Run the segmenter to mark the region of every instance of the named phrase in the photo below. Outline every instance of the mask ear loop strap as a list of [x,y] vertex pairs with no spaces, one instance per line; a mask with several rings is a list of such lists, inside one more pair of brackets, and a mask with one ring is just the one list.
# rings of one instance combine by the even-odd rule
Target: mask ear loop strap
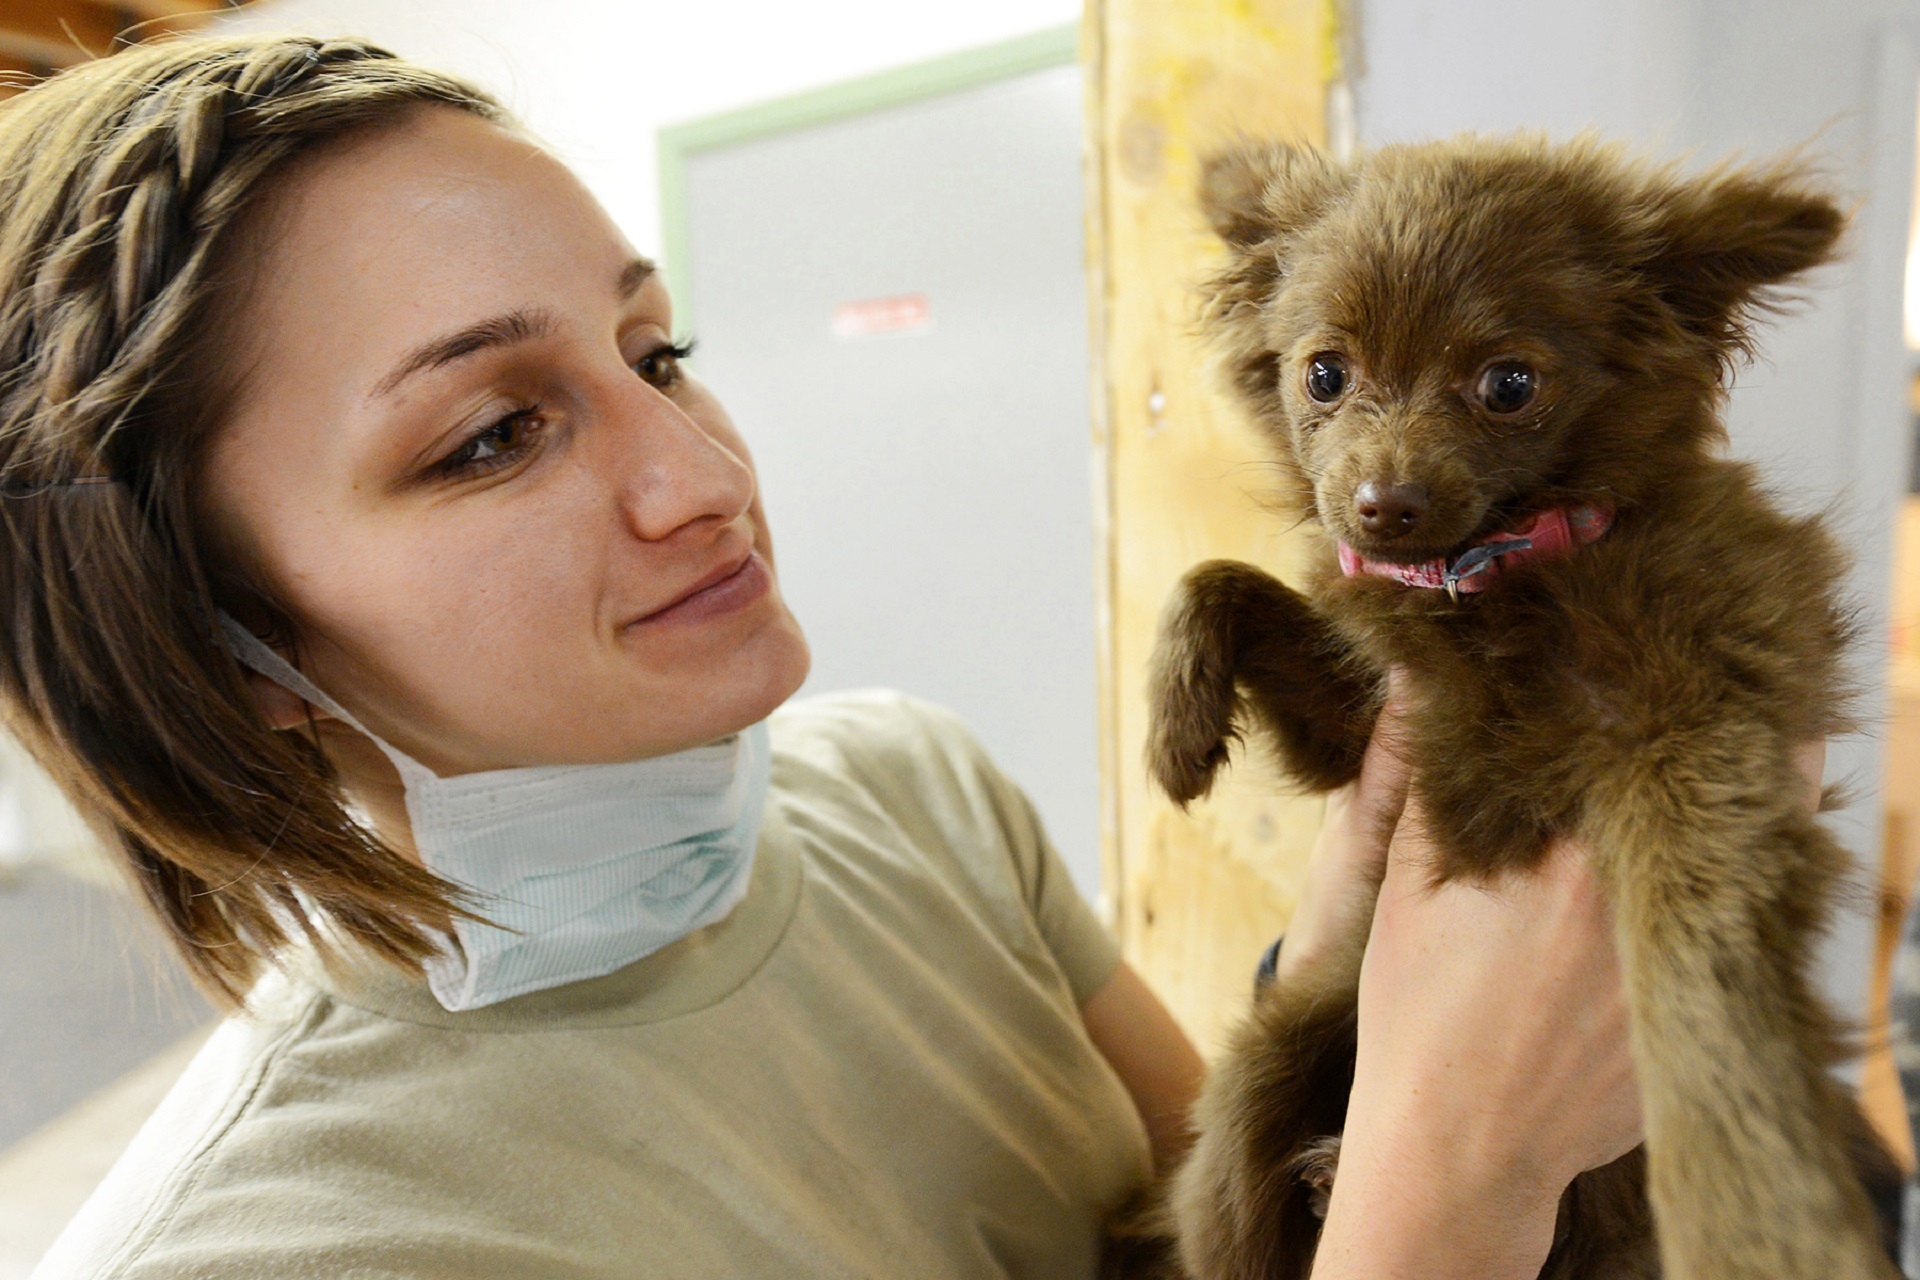
[[227,613],[220,611],[218,617],[227,646],[237,661],[339,719],[371,740],[387,755],[405,780],[425,780],[437,777],[428,768],[390,745],[370,730],[339,703]]
[[[417,784],[437,778],[428,768],[397,750],[371,731],[339,703],[226,612],[218,610],[218,618],[226,644],[237,661],[352,727],[376,744],[400,772],[407,798],[407,811],[416,833],[422,828],[414,809]],[[434,966],[453,965],[446,971],[458,973],[456,981],[471,982],[463,960],[429,960],[430,976]],[[449,941],[457,958],[461,931],[471,925],[457,920]],[[421,855],[431,869],[433,860],[423,848]]]

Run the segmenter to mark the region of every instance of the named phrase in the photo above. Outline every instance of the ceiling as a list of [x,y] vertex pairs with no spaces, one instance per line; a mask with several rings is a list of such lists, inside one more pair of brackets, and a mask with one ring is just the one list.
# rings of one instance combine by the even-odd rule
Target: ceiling
[[213,14],[246,3],[242,0],[0,0],[0,71],[39,76],[108,53],[124,44],[188,30],[204,23]]

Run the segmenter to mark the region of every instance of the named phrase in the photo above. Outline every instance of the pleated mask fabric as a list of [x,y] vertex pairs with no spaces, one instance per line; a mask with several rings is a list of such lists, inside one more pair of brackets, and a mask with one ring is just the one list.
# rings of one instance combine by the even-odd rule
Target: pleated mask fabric
[[368,736],[389,757],[401,776],[416,849],[430,870],[468,890],[485,921],[457,921],[452,945],[428,960],[425,973],[435,999],[450,1012],[479,1008],[524,994],[614,972],[726,916],[745,894],[771,779],[771,748],[765,721],[709,745],[659,757],[619,763],[515,768],[443,778],[383,740],[235,620],[221,614],[222,631],[237,660]]

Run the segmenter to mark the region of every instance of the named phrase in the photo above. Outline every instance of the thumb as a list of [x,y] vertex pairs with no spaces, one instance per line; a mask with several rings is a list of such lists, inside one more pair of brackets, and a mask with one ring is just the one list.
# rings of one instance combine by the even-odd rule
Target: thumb
[[1409,742],[1405,680],[1389,672],[1386,698],[1377,718],[1362,763],[1360,774],[1351,799],[1370,847],[1385,851],[1405,806],[1411,773],[1407,750]]

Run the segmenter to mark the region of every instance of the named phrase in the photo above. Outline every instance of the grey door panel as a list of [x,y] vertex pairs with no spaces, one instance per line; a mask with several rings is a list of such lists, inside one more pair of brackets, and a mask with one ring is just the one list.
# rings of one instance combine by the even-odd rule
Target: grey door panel
[[1079,70],[1069,65],[695,153],[686,162],[688,270],[700,350],[696,369],[720,394],[757,456],[784,588],[816,651],[809,693],[881,684],[955,708],[1033,799],[1084,892],[1098,886],[1098,794],[1091,447],[1088,427]]

